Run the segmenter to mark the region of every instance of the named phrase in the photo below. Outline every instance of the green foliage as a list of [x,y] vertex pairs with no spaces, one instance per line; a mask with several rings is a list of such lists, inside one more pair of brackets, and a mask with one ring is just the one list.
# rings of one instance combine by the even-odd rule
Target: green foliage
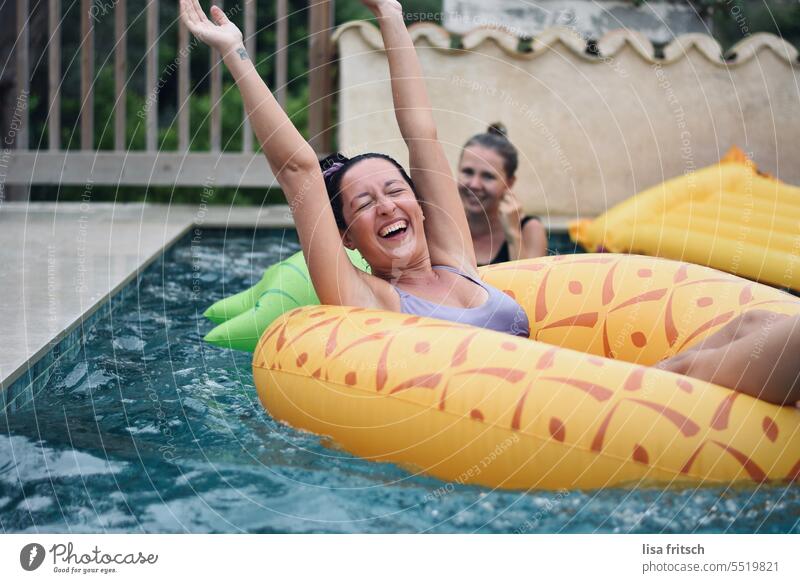
[[[125,148],[144,151],[146,144],[146,112],[153,100],[146,92],[146,3],[127,2],[127,83],[124,93],[126,113]],[[159,6],[158,87],[157,98],[158,150],[178,150],[178,50],[177,1],[163,0]],[[94,146],[100,150],[112,150],[114,146],[114,113],[118,108],[115,98],[114,63],[114,3],[94,3],[95,56],[94,101]],[[80,145],[80,3],[62,3],[62,65],[61,108],[62,130],[60,141],[62,149],[78,149]],[[288,0],[289,23],[287,114],[306,138],[308,134],[308,1]],[[189,150],[207,152],[210,148],[211,97],[210,92],[210,55],[207,47],[191,39],[190,48]],[[256,40],[257,50],[253,57],[258,71],[274,91],[277,35],[275,2],[271,0],[257,4]],[[95,185],[91,196],[95,201],[197,202],[197,188],[145,187],[122,187]],[[225,71],[220,105],[221,125],[221,148],[223,152],[242,151],[243,109],[241,95]],[[37,97],[47,94],[46,59],[36,59],[41,66],[33,72],[31,102],[31,145],[41,148],[47,141],[47,102]],[[216,204],[259,204],[281,202],[283,198],[279,190],[217,188],[213,199]],[[34,200],[80,200],[85,190],[81,187],[59,186],[34,186],[30,193]],[[351,20],[371,18],[371,14],[359,0],[340,0],[335,3],[337,24]],[[405,13],[440,18],[441,0],[406,0],[403,4]],[[224,5],[229,17],[244,31],[243,3],[227,1]]]
[[[785,39],[795,46],[800,45],[800,2],[794,0],[670,0],[676,4],[688,4],[694,7],[698,14],[711,20],[713,34],[725,50],[743,38],[759,32],[769,32]],[[649,0],[628,0],[638,6],[645,4]]]
[[[407,22],[430,21],[441,22],[442,16],[442,8],[443,4],[442,0],[402,0],[403,11]],[[336,22],[341,23],[353,20],[368,20],[373,18],[371,12],[362,4],[360,0],[339,0],[335,2],[336,16]]]
[[800,46],[800,3],[796,0],[778,0],[755,2],[740,0],[729,0],[715,10],[713,14],[713,27],[715,36],[726,50],[743,38],[759,32],[768,32],[781,37],[794,46]]
[[[178,46],[177,1],[160,1],[157,82],[159,147],[171,149],[177,147],[178,85]],[[108,6],[95,11],[95,77],[93,81],[95,130],[94,143],[98,149],[112,149],[114,145],[114,113],[116,109],[114,79],[114,4],[96,2],[95,7]],[[145,88],[146,62],[146,5],[129,1],[127,37],[126,133],[125,142],[130,149],[143,149],[145,145],[145,110],[151,100]],[[80,140],[80,38],[79,3],[62,3],[62,118],[61,146],[65,149],[78,149]],[[304,104],[300,101],[307,96],[307,35],[308,3],[301,0],[289,0],[288,96],[287,111],[302,128],[308,122]],[[189,52],[191,86],[190,96],[191,150],[201,151],[209,149],[210,79],[210,57],[208,48],[192,39]],[[277,29],[275,21],[275,2],[258,2],[256,29],[257,52],[254,57],[257,69],[272,88],[275,77],[275,52]],[[220,105],[222,121],[222,151],[241,150],[243,109],[240,95],[225,71],[223,75],[223,94]],[[34,99],[38,95],[47,95],[47,79],[46,60],[37,59],[40,68],[33,70],[31,110],[32,145],[46,143],[47,103]],[[243,11],[241,4],[228,1],[225,6],[232,20],[243,29]]]
[[[146,90],[146,4],[127,2],[127,83],[124,94],[126,114],[125,148],[144,151],[146,143],[146,110],[153,102]],[[175,151],[178,147],[178,46],[177,1],[160,1],[157,85],[158,149]],[[114,113],[118,108],[115,98],[114,73],[114,4],[96,2],[95,7],[106,7],[94,11],[95,48],[94,109],[94,147],[100,150],[112,150],[114,146]],[[62,24],[61,149],[76,149],[80,148],[80,53],[81,49],[79,3],[62,3]],[[308,114],[307,43],[308,1],[289,0],[288,13],[289,46],[286,112],[301,132],[307,135]],[[189,147],[191,151],[208,151],[210,147],[210,118],[211,110],[209,49],[192,38],[188,55],[190,64]],[[275,19],[276,3],[271,0],[257,4],[256,35],[257,52],[253,56],[257,70],[274,91],[277,30]],[[93,200],[101,201],[196,202],[197,188],[141,187],[119,187],[95,185],[92,191]],[[223,152],[241,152],[243,131],[243,106],[241,96],[228,74],[224,71],[222,93],[219,108],[222,122],[221,147]],[[46,59],[34,59],[40,67],[32,72],[31,110],[31,147],[43,147],[47,142],[47,102],[38,96],[47,94],[47,78]],[[214,196],[214,203],[239,204],[257,204],[283,201],[278,190],[218,188]],[[80,187],[35,186],[30,194],[34,200],[80,200],[84,190]],[[227,1],[224,6],[230,17],[244,31],[243,3]],[[337,2],[338,7],[363,8],[360,2]]]
[[[674,4],[688,4],[694,7],[697,12],[702,16],[705,16],[711,13],[714,9],[718,7],[736,0],[667,0]],[[628,0],[636,6],[640,6],[646,4],[649,0]]]

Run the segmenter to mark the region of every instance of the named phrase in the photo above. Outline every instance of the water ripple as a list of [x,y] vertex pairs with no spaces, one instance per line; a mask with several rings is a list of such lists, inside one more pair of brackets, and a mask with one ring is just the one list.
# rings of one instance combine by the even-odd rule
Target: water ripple
[[560,532],[766,532],[799,532],[800,489],[797,485],[662,491],[658,489],[544,492],[506,492],[449,484],[414,474],[392,464],[369,462],[349,455],[316,436],[276,422],[263,411],[253,388],[250,355],[204,345],[201,338],[213,326],[201,317],[208,304],[256,283],[267,266],[299,249],[294,233],[243,232],[207,233],[197,242],[186,238],[143,274],[138,290],[87,333],[87,345],[27,406],[0,420],[0,522],[10,532]]

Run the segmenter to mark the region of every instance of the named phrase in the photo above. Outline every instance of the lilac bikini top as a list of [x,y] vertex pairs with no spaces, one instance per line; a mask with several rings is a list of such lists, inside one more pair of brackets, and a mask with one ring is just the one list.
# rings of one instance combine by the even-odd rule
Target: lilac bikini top
[[518,303],[500,290],[486,284],[481,281],[450,266],[442,265],[435,265],[433,269],[443,269],[457,274],[468,279],[486,290],[489,297],[482,305],[474,308],[460,308],[441,305],[424,299],[406,292],[394,286],[400,297],[401,313],[437,318],[454,322],[476,326],[523,337],[529,337],[529,321],[526,313]]

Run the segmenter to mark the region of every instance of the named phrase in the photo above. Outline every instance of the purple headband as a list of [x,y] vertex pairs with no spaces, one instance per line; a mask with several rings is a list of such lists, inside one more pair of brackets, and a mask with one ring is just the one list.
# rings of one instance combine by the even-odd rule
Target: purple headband
[[328,179],[340,169],[345,165],[340,162],[335,162],[322,172],[324,178]]

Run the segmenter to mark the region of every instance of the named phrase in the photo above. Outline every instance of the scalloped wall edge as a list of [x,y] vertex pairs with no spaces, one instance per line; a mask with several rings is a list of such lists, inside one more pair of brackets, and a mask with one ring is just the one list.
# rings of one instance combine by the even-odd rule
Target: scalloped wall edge
[[[601,37],[596,44],[599,56],[587,54],[587,41],[573,30],[561,27],[547,29],[533,39],[532,52],[521,52],[517,50],[520,39],[506,31],[495,28],[480,27],[470,31],[461,37],[462,50],[473,50],[487,42],[494,43],[505,53],[517,59],[527,59],[534,58],[559,44],[565,46],[581,59],[600,62],[613,57],[628,46],[644,60],[654,64],[668,64],[678,61],[694,48],[711,63],[724,66],[733,66],[745,63],[756,57],[761,50],[767,49],[794,67],[800,67],[799,50],[782,38],[770,33],[757,33],[740,40],[724,54],[718,42],[709,35],[695,33],[678,36],[663,48],[663,58],[657,58],[653,44],[643,35],[636,30],[620,29],[610,31]],[[429,23],[415,23],[408,28],[415,45],[422,39],[435,49],[443,51],[451,50],[452,34],[440,25]],[[384,50],[379,28],[367,21],[352,21],[339,26],[331,37],[337,45],[345,32],[354,31],[374,50]]]

